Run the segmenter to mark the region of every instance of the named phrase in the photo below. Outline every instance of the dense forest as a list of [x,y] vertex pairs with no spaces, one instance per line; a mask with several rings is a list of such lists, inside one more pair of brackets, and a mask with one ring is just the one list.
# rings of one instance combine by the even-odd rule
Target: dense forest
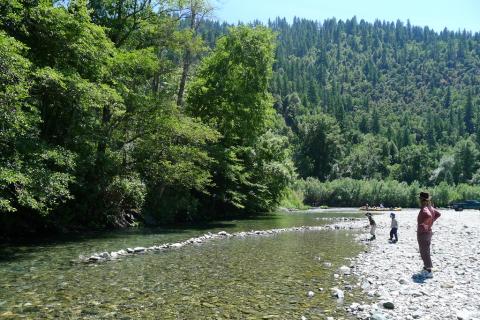
[[292,24],[279,18],[264,25],[258,22],[233,26],[207,19],[213,10],[207,1],[95,0],[13,0],[0,2],[0,231],[9,232],[128,226],[140,221],[148,224],[189,222],[270,211],[278,206],[327,205],[357,206],[366,202],[413,207],[418,189],[431,189],[438,204],[445,205],[452,200],[480,196],[480,33],[437,31],[401,23],[357,21],[356,17],[345,21],[332,19],[319,22],[295,18]]
[[[416,206],[418,192],[421,188],[432,189],[436,203],[444,206],[453,200],[480,197],[477,187],[480,182],[480,34],[464,31],[453,32],[446,29],[438,33],[426,27],[413,26],[407,21],[368,23],[355,17],[346,21],[331,19],[321,22],[295,18],[291,24],[280,18],[268,22],[268,27],[278,35],[278,46],[270,90],[274,96],[274,108],[283,117],[286,127],[284,134],[289,138],[297,171],[300,177],[307,180],[298,182],[294,188],[302,193],[307,203],[314,205],[360,205],[366,203],[385,203],[389,205]],[[210,44],[228,29],[226,25],[211,20],[202,31],[205,39]]]

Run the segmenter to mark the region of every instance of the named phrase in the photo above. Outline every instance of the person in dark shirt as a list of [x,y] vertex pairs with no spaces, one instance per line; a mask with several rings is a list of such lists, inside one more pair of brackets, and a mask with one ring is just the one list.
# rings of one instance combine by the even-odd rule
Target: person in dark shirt
[[367,212],[366,215],[368,217],[370,226],[370,232],[371,236],[370,240],[375,240],[376,238],[375,232],[376,228],[376,223],[374,219],[372,218],[372,214],[369,212]]
[[390,240],[393,244],[394,243],[398,242],[398,236],[397,232],[398,228],[398,222],[395,217],[395,215],[392,211],[392,213],[390,213],[391,221],[391,228],[389,242]]

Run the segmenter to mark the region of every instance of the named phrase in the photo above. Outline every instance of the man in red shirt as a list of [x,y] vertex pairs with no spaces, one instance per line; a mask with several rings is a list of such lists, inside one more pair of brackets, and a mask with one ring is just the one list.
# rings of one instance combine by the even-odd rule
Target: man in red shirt
[[420,254],[424,264],[423,270],[417,275],[425,278],[433,278],[431,256],[430,249],[432,234],[432,224],[442,215],[431,205],[431,198],[428,192],[420,192],[419,198],[421,205],[420,211],[417,220],[418,224],[417,231],[417,239],[418,241]]

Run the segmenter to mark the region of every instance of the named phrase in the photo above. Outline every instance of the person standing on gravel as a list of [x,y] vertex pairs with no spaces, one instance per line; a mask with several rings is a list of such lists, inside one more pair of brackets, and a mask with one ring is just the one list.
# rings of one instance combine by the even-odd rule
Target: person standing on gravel
[[375,240],[376,238],[375,232],[376,228],[376,223],[372,217],[372,214],[368,212],[366,214],[367,218],[368,216],[370,227],[370,232],[371,236],[370,240]]
[[424,278],[433,278],[432,267],[431,254],[430,250],[432,235],[432,224],[442,215],[431,205],[431,198],[428,192],[421,192],[419,196],[419,200],[421,205],[420,211],[417,220],[418,224],[417,231],[417,237],[419,248],[420,254],[423,261],[424,266],[422,271],[418,275]]
[[[398,228],[398,222],[395,217],[395,215],[394,213],[390,213],[391,221],[391,228],[389,242],[390,240],[393,244],[394,243],[398,242],[398,236],[397,232]],[[394,238],[396,239],[393,239]]]

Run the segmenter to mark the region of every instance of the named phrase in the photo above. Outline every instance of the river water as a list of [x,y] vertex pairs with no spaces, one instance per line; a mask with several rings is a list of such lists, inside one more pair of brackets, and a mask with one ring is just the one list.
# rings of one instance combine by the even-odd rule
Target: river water
[[[51,241],[33,244],[0,247],[0,318],[53,319],[300,319],[303,315],[308,319],[323,319],[327,316],[348,318],[344,306],[363,298],[358,291],[347,291],[343,304],[330,296],[330,288],[338,285],[334,277],[339,267],[348,263],[347,258],[355,255],[365,248],[354,241],[354,230],[288,232],[274,235],[216,239],[200,245],[188,246],[175,250],[126,257],[120,260],[91,265],[72,263],[81,254],[88,255],[95,252],[119,250],[129,247],[158,245],[164,243],[180,241],[209,232],[225,231],[230,232],[317,225],[332,223],[328,218],[363,216],[355,212],[321,211],[305,211],[293,213],[279,213],[253,219],[222,222],[200,228],[170,229],[141,229]],[[316,292],[313,297],[306,297],[309,290]],[[354,278],[346,279],[354,284]]]

